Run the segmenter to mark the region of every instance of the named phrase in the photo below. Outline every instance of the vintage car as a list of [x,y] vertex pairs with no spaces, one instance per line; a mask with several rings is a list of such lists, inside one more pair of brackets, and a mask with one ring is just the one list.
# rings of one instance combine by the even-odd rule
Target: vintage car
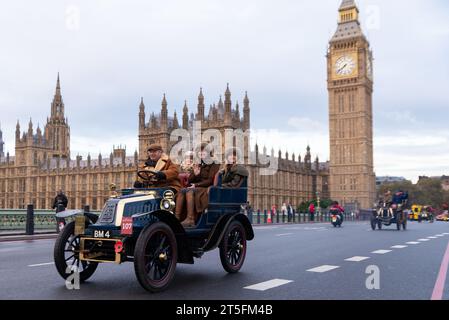
[[446,222],[449,221],[449,214],[447,210],[446,210],[444,211],[442,212],[444,213],[439,214],[436,218],[437,221],[442,221]]
[[435,219],[434,215],[434,211],[436,211],[430,206],[424,206],[421,212],[418,217],[418,222],[427,221],[428,221],[431,223],[433,223]]
[[378,229],[381,230],[383,226],[389,226],[393,224],[397,226],[397,230],[401,230],[401,225],[403,230],[407,230],[407,217],[404,211],[404,208],[406,204],[406,201],[402,201],[404,202],[400,204],[394,204],[391,206],[392,214],[389,212],[390,208],[384,201],[377,210],[373,210],[373,214],[370,221],[372,230],[376,230],[376,225]]
[[411,211],[408,216],[410,221],[418,221],[419,217],[420,216],[423,209],[423,206],[421,205],[412,205],[411,210]]
[[[184,228],[173,213],[175,206],[174,191],[170,189],[124,189],[116,196],[107,200],[100,216],[87,212],[62,212],[57,215],[63,217],[75,215],[75,220],[67,224],[57,238],[54,249],[54,261],[59,274],[66,280],[75,271],[79,272],[80,281],[85,281],[94,273],[99,263],[112,263],[119,264],[129,261],[133,262],[136,276],[142,287],[151,292],[158,292],[167,288],[173,278],[177,263],[194,264],[194,258],[199,258],[206,252],[219,248],[221,264],[228,273],[237,273],[241,268],[245,259],[248,241],[254,239],[254,232],[248,219],[243,213],[244,206],[247,202],[247,183],[245,179],[239,188],[221,188],[221,177],[217,176],[215,185],[209,189],[209,205],[200,217],[194,228]],[[139,171],[139,176],[147,178],[147,173]]]

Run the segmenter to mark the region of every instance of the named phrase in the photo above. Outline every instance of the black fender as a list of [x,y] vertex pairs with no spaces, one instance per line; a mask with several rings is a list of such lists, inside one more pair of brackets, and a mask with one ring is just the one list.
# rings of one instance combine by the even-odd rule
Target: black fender
[[86,221],[93,224],[96,223],[99,217],[97,214],[86,212],[83,210],[66,210],[64,211],[63,211],[56,213],[56,217],[61,218],[66,218],[78,215],[84,215],[88,221]]
[[203,247],[203,251],[210,251],[218,247],[228,227],[232,221],[236,220],[242,223],[243,227],[245,228],[247,240],[254,240],[254,232],[252,226],[247,217],[244,214],[238,213],[236,214],[231,214],[222,216],[217,222],[212,230],[206,243]]
[[[177,243],[178,251],[178,263],[185,263],[192,264],[194,263],[192,251],[188,244],[186,233],[184,229],[179,221],[174,214],[168,211],[163,210],[159,210],[148,213],[136,215],[132,218],[140,218],[146,216],[154,216],[160,221],[165,223],[171,228],[175,235]],[[144,232],[152,223],[148,223],[141,232]]]

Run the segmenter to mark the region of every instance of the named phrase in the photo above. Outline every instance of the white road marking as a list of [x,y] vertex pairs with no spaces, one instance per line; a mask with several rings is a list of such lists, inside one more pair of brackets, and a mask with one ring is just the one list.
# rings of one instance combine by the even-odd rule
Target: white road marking
[[28,267],[35,267],[39,266],[50,265],[54,264],[54,262],[47,262],[49,263],[44,263],[36,264],[28,265]]
[[449,233],[443,233],[443,235],[449,235]]
[[253,229],[262,230],[267,230],[276,229],[279,227],[275,226],[268,227],[262,226],[256,226],[258,227],[254,227]]
[[279,234],[275,235],[279,237],[280,236],[285,236],[294,234],[292,233],[285,233],[283,234]]
[[16,247],[14,248],[2,248],[0,249],[0,253],[10,252],[14,252],[21,251],[25,249],[25,247]]
[[293,282],[292,280],[274,279],[271,280],[252,285],[243,288],[245,289],[261,291],[263,291]]
[[346,261],[355,262],[359,262],[369,259],[369,257],[357,256],[353,256],[355,257],[352,257],[344,260]]
[[418,239],[418,241],[423,242],[431,241],[429,240],[431,239],[426,239],[422,238],[424,239]]
[[309,272],[310,272],[322,273],[327,272],[341,267],[337,266],[327,265],[324,265],[317,267],[307,270]]
[[391,250],[377,250],[370,253],[377,254],[385,254],[393,251]]
[[430,236],[426,238],[430,239],[437,239],[437,237],[433,236]]
[[445,235],[443,234],[438,234],[434,236],[438,237],[443,237]]
[[417,245],[415,244],[420,244],[420,242],[412,241],[408,242],[406,242],[406,244]]
[[392,249],[400,249],[408,247],[407,245],[394,245],[396,246],[391,246]]

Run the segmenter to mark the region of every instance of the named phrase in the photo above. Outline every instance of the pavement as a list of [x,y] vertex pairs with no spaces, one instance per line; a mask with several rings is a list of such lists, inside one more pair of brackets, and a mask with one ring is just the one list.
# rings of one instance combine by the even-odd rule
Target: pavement
[[352,300],[430,300],[449,299],[449,280],[446,276],[449,263],[449,224],[443,222],[427,223],[409,222],[407,231],[396,231],[396,227],[385,227],[381,230],[372,231],[368,222],[345,222],[342,228],[335,228],[328,224],[255,226],[255,239],[249,242],[245,264],[239,273],[230,275],[223,270],[217,250],[207,253],[193,265],[178,264],[173,282],[167,290],[158,294],[150,294],[140,287],[136,279],[132,262],[119,265],[101,264],[94,275],[77,290],[68,290],[63,279],[57,273],[52,259],[54,239],[0,242],[0,299],[107,299],[155,300],[166,299],[189,300],[225,299],[234,300],[331,300],[335,299]]

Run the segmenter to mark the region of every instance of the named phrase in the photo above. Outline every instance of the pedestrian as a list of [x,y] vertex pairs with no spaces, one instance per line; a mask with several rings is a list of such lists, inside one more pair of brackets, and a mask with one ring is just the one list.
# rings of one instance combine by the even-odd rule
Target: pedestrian
[[288,203],[287,207],[288,221],[289,222],[293,221],[292,220],[293,208],[291,204],[292,203]]
[[56,209],[56,213],[63,211],[67,208],[68,203],[68,199],[65,194],[64,194],[62,189],[60,189],[57,194],[54,200],[52,208],[55,209]]
[[314,221],[315,215],[315,207],[314,203],[311,203],[309,206],[309,213],[310,219],[308,220],[313,221]]
[[[68,205],[68,199],[64,193],[62,189],[60,189],[57,194],[54,200],[52,208],[56,209],[56,213],[60,212],[65,211]],[[56,230],[58,233],[62,230],[65,225],[65,219],[56,217]]]

